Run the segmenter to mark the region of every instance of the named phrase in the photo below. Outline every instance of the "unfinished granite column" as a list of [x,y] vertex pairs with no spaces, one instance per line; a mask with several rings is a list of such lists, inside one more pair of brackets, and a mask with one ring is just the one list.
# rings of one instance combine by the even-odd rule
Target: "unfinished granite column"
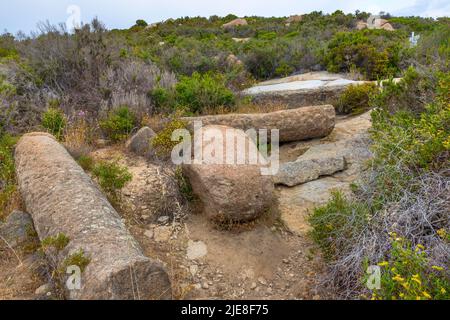
[[59,263],[63,265],[66,259],[81,249],[90,260],[81,277],[81,289],[68,291],[68,299],[171,299],[171,288],[167,273],[159,262],[144,256],[137,242],[129,232],[118,214],[105,197],[97,188],[90,178],[68,153],[52,136],[45,133],[33,133],[24,135],[17,144],[15,154],[16,170],[19,187],[27,209],[33,218],[36,229],[41,240],[61,233],[67,236],[70,241],[63,251],[59,254]]
[[193,121],[202,121],[203,126],[212,125],[222,125],[227,126],[245,131],[249,129],[278,129],[280,134],[279,139],[280,142],[285,142],[300,141],[315,138],[319,138],[327,136],[333,131],[335,124],[335,108],[331,105],[323,105],[319,106],[311,106],[266,113],[238,114],[211,115],[196,117],[190,117],[184,118],[192,127]]

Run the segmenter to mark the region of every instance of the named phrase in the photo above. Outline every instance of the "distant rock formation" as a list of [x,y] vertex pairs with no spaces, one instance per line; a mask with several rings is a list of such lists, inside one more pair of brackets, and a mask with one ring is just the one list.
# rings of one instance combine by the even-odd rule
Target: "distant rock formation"
[[376,29],[381,29],[389,31],[393,31],[396,29],[385,19],[374,19],[370,25],[370,27],[368,23],[361,20],[357,22],[356,27],[359,31],[360,30],[367,28]]
[[286,21],[286,23],[290,24],[293,23],[301,22],[303,18],[303,16],[301,15],[293,15],[289,17]]
[[234,20],[233,20],[227,23],[222,25],[223,28],[227,29],[231,29],[237,26],[243,26],[248,25],[248,23],[246,19],[243,19],[239,18]]

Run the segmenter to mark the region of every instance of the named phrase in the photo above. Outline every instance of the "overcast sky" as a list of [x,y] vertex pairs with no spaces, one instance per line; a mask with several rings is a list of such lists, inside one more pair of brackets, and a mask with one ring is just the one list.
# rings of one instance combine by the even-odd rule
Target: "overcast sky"
[[270,16],[286,16],[314,11],[333,12],[338,9],[348,12],[353,12],[357,9],[374,13],[383,11],[398,15],[418,15],[427,17],[450,16],[450,0],[347,0],[343,1],[335,0],[222,0],[218,1],[207,0],[115,0],[0,0],[0,32],[6,29],[13,34],[22,29],[26,34],[35,29],[38,22],[48,20],[53,23],[66,22],[75,12],[67,9],[73,4],[80,8],[81,22],[88,22],[97,15],[109,28],[128,28],[138,19],[143,19],[150,23],[172,18],[176,18],[184,16],[208,16],[216,14],[222,16],[233,13],[239,16],[249,15]]

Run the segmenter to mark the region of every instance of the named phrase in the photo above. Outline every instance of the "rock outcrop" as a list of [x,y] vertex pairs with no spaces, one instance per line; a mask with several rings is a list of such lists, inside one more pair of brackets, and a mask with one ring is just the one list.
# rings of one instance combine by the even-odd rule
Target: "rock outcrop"
[[243,26],[248,25],[248,22],[244,19],[239,18],[234,20],[233,20],[227,23],[222,25],[223,28],[227,29],[231,29],[237,26]]
[[126,144],[126,148],[130,151],[138,155],[149,157],[153,155],[154,153],[151,146],[151,140],[156,134],[151,128],[147,127],[143,127],[134,135],[128,140]]
[[25,134],[18,143],[15,152],[16,171],[20,190],[27,210],[32,216],[38,235],[41,240],[61,234],[65,235],[70,240],[68,244],[58,255],[58,264],[63,267],[75,253],[82,252],[89,262],[81,276],[81,289],[67,291],[67,297],[71,299],[165,299],[171,297],[171,288],[167,273],[159,262],[144,256],[139,245],[126,228],[121,218],[105,197],[95,186],[91,179],[60,144],[50,135],[43,133]]
[[301,22],[303,18],[303,16],[301,15],[293,15],[289,17],[286,21],[286,23],[290,24],[293,23]]
[[330,104],[334,105],[338,100],[343,91],[350,85],[356,85],[366,83],[363,81],[354,81],[346,78],[340,74],[335,74],[321,71],[319,72],[313,72],[262,82],[254,86],[243,91],[244,95],[251,97],[254,102],[262,104],[269,103],[282,104],[292,108],[297,108],[305,106],[325,104]]
[[337,172],[345,169],[345,158],[338,148],[334,148],[334,146],[321,145],[312,147],[295,161],[282,164],[278,172],[274,177],[274,182],[277,184],[282,184],[290,187],[310,181],[315,180],[322,176],[331,175]]
[[389,31],[393,31],[396,29],[385,19],[376,19],[376,18],[371,21],[370,22],[370,26],[368,23],[361,20],[357,22],[356,26],[357,30],[361,30],[366,28],[377,29],[381,29]]
[[[358,180],[363,172],[367,167],[367,161],[371,159],[372,155],[369,149],[370,141],[368,131],[371,125],[370,112],[358,116],[340,120],[331,134],[326,138],[287,144],[280,148],[281,159],[285,159],[285,153],[301,153],[297,157],[300,163],[298,164],[291,160],[293,155],[289,155],[287,162],[282,160],[280,166],[280,176],[274,178],[279,182],[282,178],[285,183],[277,187],[279,210],[282,220],[287,229],[296,234],[303,235],[309,230],[309,225],[306,220],[307,216],[315,207],[323,205],[331,198],[333,191],[339,190],[345,194],[351,194],[350,184]],[[308,158],[327,163],[330,170],[324,176],[314,177],[311,182],[308,174],[301,170],[302,161],[309,162]],[[292,169],[289,177],[282,175],[287,172],[286,165],[298,170],[299,177],[295,177],[296,171]],[[342,157],[345,161],[345,170],[338,170],[342,164]],[[290,188],[283,185],[294,185]],[[336,170],[334,174],[329,172]]]
[[192,125],[193,121],[202,121],[203,125],[221,125],[243,130],[254,129],[266,129],[270,130],[274,129],[278,129],[280,134],[279,140],[282,142],[299,141],[314,138],[325,137],[331,133],[335,124],[335,111],[333,106],[329,105],[312,106],[266,113],[246,114],[231,114],[184,118],[189,123]]
[[[199,197],[203,204],[205,212],[209,218],[215,221],[248,221],[259,217],[272,205],[274,188],[271,176],[266,176],[261,174],[261,164],[251,164],[248,156],[248,149],[252,148],[258,152],[255,143],[241,130],[234,129],[235,137],[241,138],[246,141],[247,146],[244,151],[235,144],[232,146],[226,146],[226,139],[221,140],[224,149],[228,147],[235,150],[237,156],[245,151],[243,164],[219,164],[209,160],[205,150],[203,149],[203,157],[204,161],[200,164],[187,164],[183,165],[183,172],[188,178],[192,186],[194,193]],[[225,126],[207,126],[202,129],[202,133],[195,136],[195,146],[202,144],[204,149],[208,143],[207,135],[218,132],[224,135],[226,130],[233,129]],[[197,148],[194,152],[199,152]]]
[[34,232],[34,228],[33,223],[31,216],[27,213],[19,211],[15,211],[11,213],[3,224],[0,223],[0,236],[14,249],[26,244],[31,241],[33,241],[32,237]]

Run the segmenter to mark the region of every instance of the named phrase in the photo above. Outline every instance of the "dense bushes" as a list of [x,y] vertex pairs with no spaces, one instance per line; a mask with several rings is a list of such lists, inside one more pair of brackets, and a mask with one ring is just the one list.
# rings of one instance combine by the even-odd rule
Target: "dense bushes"
[[[390,75],[398,75],[406,66],[435,63],[443,66],[448,65],[448,24],[446,19],[435,20],[411,18],[398,18],[394,23],[402,30],[390,32],[382,30],[355,30],[356,22],[367,17],[367,13],[346,14],[338,10],[332,14],[317,12],[303,15],[302,21],[286,24],[286,18],[245,17],[250,25],[226,30],[221,25],[230,21],[232,16],[203,18],[199,17],[170,20],[145,28],[146,22],[139,20],[131,29],[109,31],[96,19],[71,34],[64,29],[47,24],[40,24],[39,33],[32,37],[23,37],[18,42],[10,33],[0,36],[0,104],[0,125],[7,130],[15,133],[37,128],[40,123],[40,116],[52,100],[58,100],[60,109],[68,116],[82,110],[96,119],[107,110],[126,105],[139,117],[144,114],[166,113],[181,105],[196,113],[220,105],[230,106],[234,103],[229,90],[236,92],[252,84],[255,80],[286,76],[301,72],[324,70],[358,73],[369,79],[385,78]],[[421,32],[418,48],[410,48],[408,41],[410,31]],[[179,79],[178,90],[174,87]]]
[[213,108],[221,106],[230,106],[234,104],[235,98],[232,92],[226,88],[222,76],[217,75],[193,73],[192,77],[182,77],[175,87],[176,96],[175,100],[178,105],[188,107],[191,112],[198,113],[209,107]]
[[372,294],[371,299],[378,300],[450,300],[450,280],[444,266],[435,265],[431,264],[425,247],[419,244],[414,247],[408,241],[403,238],[398,237],[395,233],[391,233],[391,242],[392,246],[390,251],[388,260],[378,262],[378,264],[382,269],[380,285],[380,289],[375,289]]
[[337,102],[335,106],[337,111],[341,113],[348,114],[357,114],[366,111],[370,108],[369,103],[371,98],[378,90],[376,85],[372,83],[366,83],[361,85],[352,85],[347,87],[339,97]]
[[325,58],[328,71],[333,72],[349,72],[355,69],[369,80],[374,80],[396,75],[399,71],[399,57],[401,48],[398,43],[401,38],[397,36],[393,37],[391,32],[382,30],[364,30],[353,32],[340,32],[335,35],[328,45],[328,52]]
[[132,177],[127,168],[122,166],[115,162],[99,162],[93,167],[92,171],[95,177],[97,177],[99,184],[104,191],[114,200],[117,196],[117,192],[124,187],[127,182],[131,181]]
[[62,137],[65,125],[66,125],[66,118],[62,110],[55,108],[49,108],[42,116],[42,126],[46,129],[59,140]]
[[136,117],[130,109],[126,106],[122,106],[109,112],[106,118],[100,121],[100,127],[104,132],[111,140],[116,142],[123,140],[132,132],[135,127],[137,123]]
[[151,95],[157,106],[172,110],[182,108],[191,113],[200,113],[209,108],[213,109],[222,106],[229,107],[235,104],[235,97],[232,91],[225,86],[224,78],[220,75],[211,73],[201,74],[195,72],[192,76],[182,76],[180,80],[173,89],[169,90],[158,88],[152,91]]
[[172,135],[175,130],[186,129],[187,125],[183,120],[179,119],[178,114],[175,114],[172,118],[156,136],[152,139],[151,144],[155,148],[157,156],[164,158],[169,158],[173,149],[180,141],[172,141]]
[[[410,70],[410,75],[397,84],[390,82],[385,89],[372,99],[371,103],[378,103],[372,114],[373,127],[371,133],[373,144],[374,159],[359,185],[355,187],[351,198],[336,194],[326,206],[315,209],[310,218],[313,238],[323,250],[330,264],[329,283],[341,294],[347,297],[368,297],[390,299],[410,299],[415,295],[421,298],[441,298],[447,296],[441,289],[447,290],[450,277],[448,269],[434,270],[433,266],[440,268],[447,265],[450,245],[446,236],[450,230],[448,211],[450,200],[449,160],[450,144],[449,73],[435,72],[430,80],[429,72],[417,72]],[[429,92],[422,92],[424,97],[433,97],[431,103],[421,106],[398,104],[398,97],[403,97],[407,101],[417,94],[414,90],[408,91],[408,82],[433,81],[438,78],[436,88],[428,88]],[[389,265],[390,269],[384,269],[382,275],[382,290],[370,292],[362,280],[366,271],[365,266],[378,264]],[[393,243],[389,232],[394,232],[399,240]],[[404,264],[404,268],[394,267],[399,264]],[[419,286],[412,286],[411,280]]]

